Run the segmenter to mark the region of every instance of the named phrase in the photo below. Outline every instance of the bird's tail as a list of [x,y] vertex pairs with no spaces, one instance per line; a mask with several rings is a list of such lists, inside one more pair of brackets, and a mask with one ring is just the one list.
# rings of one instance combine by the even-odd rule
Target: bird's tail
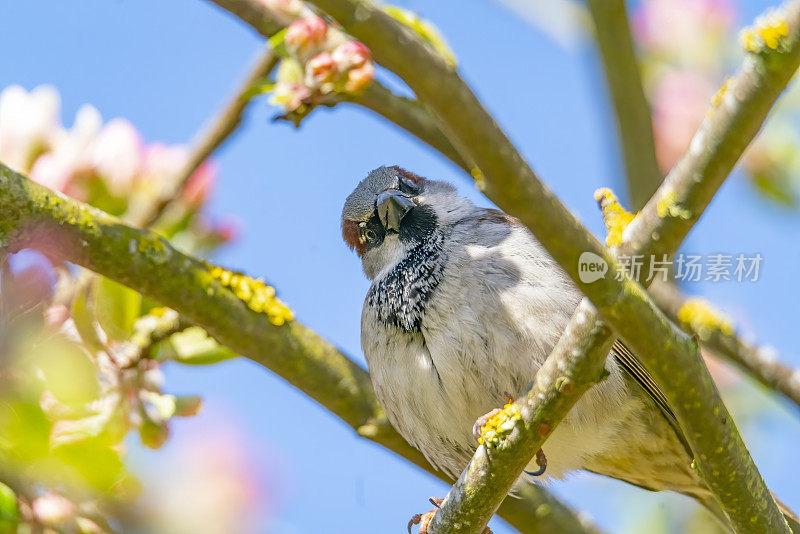
[[[692,493],[688,495],[695,499],[707,509],[727,532],[734,533],[730,525],[727,515],[715,499],[712,494],[701,493],[703,494]],[[793,534],[800,534],[800,518],[789,508],[772,493],[773,499],[784,517]]]

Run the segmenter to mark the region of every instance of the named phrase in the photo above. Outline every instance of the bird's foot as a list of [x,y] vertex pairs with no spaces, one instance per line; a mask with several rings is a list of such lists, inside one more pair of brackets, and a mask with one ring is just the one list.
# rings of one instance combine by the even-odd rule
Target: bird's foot
[[[439,508],[443,501],[443,499],[432,497],[428,500],[436,507],[434,509],[422,514],[415,514],[408,523],[408,533],[411,534],[412,525],[419,525],[418,534],[428,534],[428,527],[436,512]],[[490,528],[487,525],[481,534],[493,534]]]
[[479,444],[487,446],[489,448],[496,446],[512,430],[521,416],[519,408],[514,402],[514,398],[506,394],[506,405],[502,408],[493,410],[478,418],[473,427],[473,435]]
[[543,450],[540,448],[537,452],[535,456],[535,460],[539,468],[536,472],[527,471],[523,471],[528,475],[536,477],[543,475],[545,473],[547,466],[547,459]]
[[439,508],[443,501],[443,499],[432,497],[428,500],[436,507],[434,509],[422,514],[416,514],[409,520],[408,527],[408,533],[411,534],[412,526],[415,525],[419,525],[418,534],[428,534],[428,526],[434,515]]
[[496,408],[478,418],[474,424],[472,432],[475,439],[479,442],[481,441],[483,428],[486,426],[490,419],[494,417],[501,412],[502,412],[502,408]]

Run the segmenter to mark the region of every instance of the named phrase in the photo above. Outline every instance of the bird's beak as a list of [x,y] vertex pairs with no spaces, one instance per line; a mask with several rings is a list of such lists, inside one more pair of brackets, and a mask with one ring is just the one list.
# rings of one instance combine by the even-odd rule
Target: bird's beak
[[400,223],[404,217],[415,205],[414,201],[397,189],[390,189],[381,193],[377,199],[377,208],[379,217],[383,225],[387,231],[392,231],[399,232],[400,227]]

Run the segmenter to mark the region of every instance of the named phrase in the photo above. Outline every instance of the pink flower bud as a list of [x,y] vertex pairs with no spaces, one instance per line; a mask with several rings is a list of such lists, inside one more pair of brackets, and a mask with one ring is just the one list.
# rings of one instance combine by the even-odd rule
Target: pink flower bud
[[307,74],[312,82],[317,85],[332,81],[337,76],[337,64],[329,52],[323,52],[310,59],[307,64]]
[[340,69],[344,71],[353,68],[357,68],[361,67],[371,60],[371,52],[363,43],[356,41],[347,41],[336,48],[333,53],[333,59],[338,64]]
[[270,103],[274,105],[282,106],[286,111],[293,111],[300,107],[311,95],[310,89],[304,85],[299,83],[283,82],[279,82],[274,89]]
[[324,20],[316,16],[311,16],[291,23],[286,32],[285,41],[288,46],[296,50],[300,50],[308,47],[321,44],[326,38],[328,27]]
[[359,68],[350,70],[348,73],[347,81],[345,84],[345,91],[350,92],[358,92],[364,89],[372,80],[374,76],[374,66],[370,61]]

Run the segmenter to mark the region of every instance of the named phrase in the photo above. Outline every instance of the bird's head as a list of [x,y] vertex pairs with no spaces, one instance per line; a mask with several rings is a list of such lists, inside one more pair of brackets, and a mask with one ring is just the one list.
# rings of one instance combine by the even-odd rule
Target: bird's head
[[370,172],[347,198],[342,212],[342,228],[344,241],[361,257],[364,271],[369,278],[373,278],[384,269],[398,262],[409,251],[432,235],[467,201],[459,197],[455,189],[447,183],[429,180],[396,166],[378,168]]

